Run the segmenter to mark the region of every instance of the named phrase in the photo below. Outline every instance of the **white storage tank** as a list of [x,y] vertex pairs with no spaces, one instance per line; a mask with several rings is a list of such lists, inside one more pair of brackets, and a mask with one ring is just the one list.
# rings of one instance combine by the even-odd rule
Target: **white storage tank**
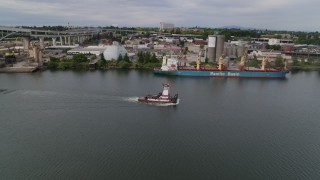
[[105,59],[108,60],[117,60],[120,54],[121,54],[123,58],[127,52],[125,48],[118,43],[119,42],[114,41],[113,44],[114,45],[109,46],[108,45],[106,49],[103,53]]

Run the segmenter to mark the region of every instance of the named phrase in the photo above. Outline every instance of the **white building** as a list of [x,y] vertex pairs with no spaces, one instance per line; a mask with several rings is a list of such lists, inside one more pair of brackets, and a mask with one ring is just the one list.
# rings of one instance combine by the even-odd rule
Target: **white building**
[[106,48],[106,46],[90,46],[86,47],[77,47],[66,52],[69,54],[93,54],[97,56],[98,56],[102,53],[103,53]]
[[268,44],[271,45],[280,45],[280,39],[276,39],[272,38],[270,40],[269,38]]
[[100,46],[94,46],[82,47],[78,47],[68,51],[67,53],[70,54],[93,54],[97,56],[99,56],[100,54],[104,54],[103,55],[106,60],[113,60],[111,59],[117,60],[120,54],[123,56],[127,53],[127,50],[122,46],[120,46],[118,42],[113,42],[113,45],[109,46],[104,46],[106,45]]
[[168,30],[169,28],[169,30],[174,29],[174,24],[170,23],[160,22],[160,31]]
[[239,46],[244,46],[248,44],[250,42],[246,41],[231,41],[230,44],[233,44]]

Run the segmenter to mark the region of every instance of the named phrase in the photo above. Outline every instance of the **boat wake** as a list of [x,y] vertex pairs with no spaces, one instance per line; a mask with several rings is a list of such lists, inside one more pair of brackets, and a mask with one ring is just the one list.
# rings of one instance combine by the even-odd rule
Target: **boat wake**
[[125,101],[130,102],[134,102],[134,103],[138,102],[138,97],[123,97],[122,100]]
[[0,90],[0,94],[8,94],[14,92],[15,90],[1,89]]

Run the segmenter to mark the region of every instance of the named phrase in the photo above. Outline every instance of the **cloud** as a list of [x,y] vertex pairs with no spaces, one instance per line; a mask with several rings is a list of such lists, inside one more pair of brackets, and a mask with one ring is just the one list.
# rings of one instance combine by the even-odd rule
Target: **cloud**
[[306,0],[302,2],[301,0],[270,0],[266,1],[246,0],[227,0],[223,1],[219,0],[199,0],[195,1],[191,0],[159,0],[155,1],[149,0],[71,0],[0,0],[0,15],[8,18],[3,18],[0,22],[1,25],[13,24],[20,25],[43,25],[58,24],[62,25],[68,22],[74,25],[99,25],[104,26],[114,24],[118,24],[121,26],[158,26],[161,21],[174,23],[177,26],[192,26],[219,27],[229,25],[236,25],[250,27],[273,29],[302,30],[318,31],[319,27],[316,22],[317,12],[319,12],[320,2],[315,0]]

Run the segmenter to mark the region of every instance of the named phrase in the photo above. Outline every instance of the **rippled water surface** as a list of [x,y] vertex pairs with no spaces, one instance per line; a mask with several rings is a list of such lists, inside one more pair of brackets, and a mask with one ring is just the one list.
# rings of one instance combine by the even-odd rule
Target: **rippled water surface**
[[[162,179],[320,179],[320,72],[302,72],[290,73],[286,79],[277,80],[259,79],[233,79],[155,76],[152,72],[132,70],[110,70],[103,72],[99,71],[85,72],[62,71],[56,72],[47,71],[30,74],[0,74],[0,179]],[[148,94],[155,94],[161,91],[161,83],[170,83],[172,87],[172,94],[179,93],[180,103],[175,106],[162,106],[138,103],[136,98]]]

